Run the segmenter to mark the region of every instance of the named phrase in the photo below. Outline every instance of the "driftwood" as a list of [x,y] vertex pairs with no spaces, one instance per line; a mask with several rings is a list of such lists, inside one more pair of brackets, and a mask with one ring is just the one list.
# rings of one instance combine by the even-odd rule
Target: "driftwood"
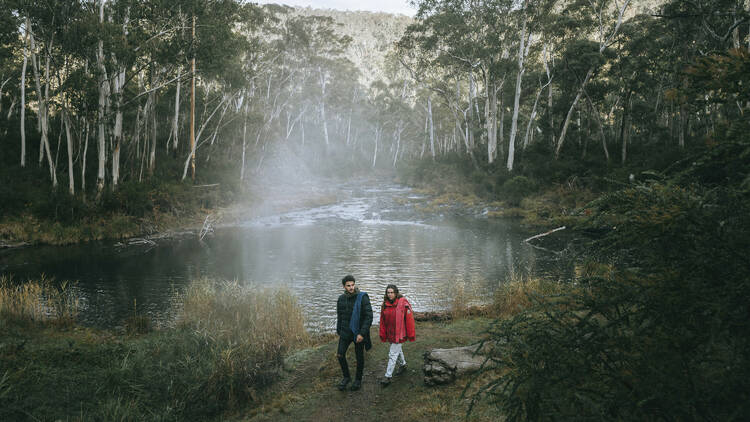
[[562,226],[551,230],[544,233],[538,234],[528,238],[524,240],[524,242],[528,242],[535,239],[543,237],[555,232],[566,229],[566,226]]
[[198,236],[200,241],[202,241],[205,236],[210,233],[212,234],[214,233],[213,222],[211,218],[211,214],[208,214],[205,219],[201,230]]
[[458,377],[476,372],[485,363],[485,367],[492,362],[486,362],[486,357],[483,349],[477,353],[480,344],[466,346],[446,349],[433,349],[424,353],[424,366],[423,368],[425,384],[429,386],[448,384],[453,383]]

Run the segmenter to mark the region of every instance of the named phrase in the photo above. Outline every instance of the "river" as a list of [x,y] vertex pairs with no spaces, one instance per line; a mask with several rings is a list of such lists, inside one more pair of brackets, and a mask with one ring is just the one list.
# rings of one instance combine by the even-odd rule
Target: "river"
[[526,274],[543,274],[560,270],[555,255],[532,247],[522,240],[529,235],[515,220],[490,220],[481,217],[457,216],[452,213],[421,213],[416,206],[423,198],[404,186],[342,184],[335,188],[336,202],[329,205],[241,220],[231,226],[218,226],[213,234],[200,242],[195,235],[159,240],[154,244],[124,246],[117,242],[93,242],[65,247],[43,246],[0,251],[0,273],[13,275],[15,280],[38,278],[43,274],[56,280],[68,280],[81,298],[80,321],[85,324],[105,328],[119,327],[136,307],[159,324],[174,320],[175,292],[181,292],[190,281],[200,277],[266,286],[285,286],[292,290],[305,311],[309,327],[329,331],[335,326],[335,301],[341,290],[340,279],[347,274],[355,275],[359,288],[370,293],[376,312],[387,283],[395,283],[418,311],[439,310],[449,306],[450,296],[462,292],[488,302],[495,288],[510,277]]

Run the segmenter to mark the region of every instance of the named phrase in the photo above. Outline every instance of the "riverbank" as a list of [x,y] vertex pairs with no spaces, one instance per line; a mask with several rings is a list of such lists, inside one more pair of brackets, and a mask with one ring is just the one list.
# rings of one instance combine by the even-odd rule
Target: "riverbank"
[[584,206],[605,192],[602,187],[590,181],[575,177],[569,177],[563,182],[538,181],[524,176],[497,175],[496,180],[485,174],[473,173],[467,175],[467,170],[451,161],[405,166],[399,170],[396,181],[414,188],[416,193],[422,193],[424,197],[411,199],[417,210],[427,214],[443,214],[466,215],[482,218],[508,218],[519,219],[522,225],[531,230],[540,230],[563,226],[569,227],[582,222],[585,218]]
[[[355,414],[360,420],[407,419],[418,421],[463,419],[475,388],[470,388],[466,396],[460,395],[470,379],[461,379],[455,384],[442,387],[425,387],[421,370],[423,353],[429,349],[460,346],[479,342],[499,309],[487,308],[466,318],[462,309],[453,309],[449,317],[418,322],[418,341],[404,347],[409,370],[386,389],[378,384],[387,356],[387,345],[377,341],[377,327],[372,327],[371,334],[376,341],[372,350],[366,354],[366,372],[362,391],[344,393],[335,389],[340,373],[335,356],[336,338],[331,334],[316,335],[305,332],[301,310],[287,290],[245,291],[235,284],[224,284],[203,280],[196,281],[185,294],[180,318],[174,325],[155,330],[135,311],[124,333],[81,327],[73,322],[77,301],[64,292],[57,294],[41,281],[36,289],[16,290],[4,281],[0,293],[0,420],[226,420],[249,421],[276,420],[346,420]],[[497,411],[486,403],[479,403],[469,421],[496,421]],[[59,299],[64,299],[48,313],[43,307]],[[496,304],[513,315],[515,307]]]
[[[112,194],[100,204],[80,204],[71,199],[68,210],[74,217],[47,216],[45,212],[24,211],[19,214],[6,217],[0,222],[0,249],[39,245],[65,245],[100,240],[125,240],[135,238],[149,240],[163,239],[185,234],[198,235],[204,227],[233,224],[241,220],[290,211],[295,209],[329,204],[337,200],[336,194],[324,189],[296,184],[281,185],[272,187],[256,185],[239,192],[234,186],[224,189],[219,185],[195,186],[175,183],[155,186],[145,191],[131,192],[126,190]],[[67,208],[63,203],[60,213]]]

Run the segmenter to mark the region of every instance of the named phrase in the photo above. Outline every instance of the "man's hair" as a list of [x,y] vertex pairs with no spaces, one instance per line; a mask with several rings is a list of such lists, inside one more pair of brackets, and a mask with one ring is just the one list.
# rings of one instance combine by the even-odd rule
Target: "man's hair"
[[341,281],[342,285],[346,285],[345,284],[350,281],[356,283],[355,278],[351,275],[347,275],[343,277]]

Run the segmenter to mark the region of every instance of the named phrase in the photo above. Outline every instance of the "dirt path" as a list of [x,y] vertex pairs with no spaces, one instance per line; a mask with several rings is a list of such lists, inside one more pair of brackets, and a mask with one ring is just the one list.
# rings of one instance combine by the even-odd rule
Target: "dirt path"
[[[476,340],[487,323],[485,319],[478,318],[451,323],[433,322],[418,325],[418,341],[403,346],[409,370],[395,378],[390,386],[382,387],[379,382],[385,371],[388,349],[388,345],[378,341],[366,355],[362,388],[358,391],[340,391],[335,387],[341,378],[339,365],[335,358],[336,341],[332,341],[314,349],[304,351],[302,355],[291,357],[290,367],[279,384],[260,399],[265,403],[252,414],[239,419],[245,421],[398,421],[402,420],[419,421],[463,421],[468,401],[460,398],[464,383],[441,387],[428,387],[424,385],[422,372],[423,354],[426,350],[436,347],[452,347],[469,343]],[[480,411],[468,420],[489,421],[499,420],[493,412],[489,414]],[[355,366],[353,348],[346,354],[353,373]]]

